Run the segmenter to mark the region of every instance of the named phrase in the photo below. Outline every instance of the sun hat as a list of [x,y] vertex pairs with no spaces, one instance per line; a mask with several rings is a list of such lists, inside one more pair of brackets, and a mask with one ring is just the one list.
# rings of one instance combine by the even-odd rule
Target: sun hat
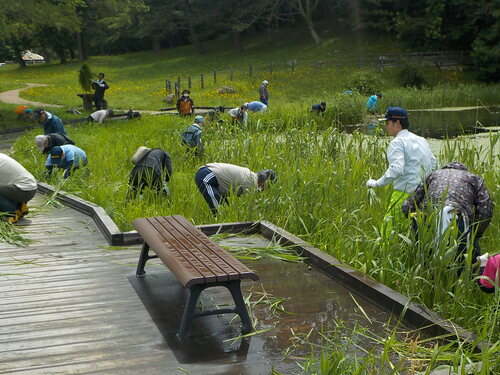
[[267,85],[268,85],[269,82],[266,80],[265,79],[262,83],[262,84]]
[[134,165],[135,165],[143,159],[143,158],[151,149],[145,146],[140,146],[136,151],[134,155],[132,156],[131,160]]
[[48,138],[47,136],[43,135],[37,135],[34,140],[35,144],[38,148],[40,152],[43,152],[45,148],[45,143]]
[[195,117],[194,120],[195,123],[203,123],[205,122],[203,116],[199,115]]
[[63,153],[63,149],[59,146],[55,146],[50,149],[51,160],[53,164],[58,164],[61,162]]
[[380,118],[379,121],[393,120],[393,121],[397,120],[408,119],[408,115],[406,110],[404,108],[400,107],[389,107],[386,112],[386,113],[383,118]]

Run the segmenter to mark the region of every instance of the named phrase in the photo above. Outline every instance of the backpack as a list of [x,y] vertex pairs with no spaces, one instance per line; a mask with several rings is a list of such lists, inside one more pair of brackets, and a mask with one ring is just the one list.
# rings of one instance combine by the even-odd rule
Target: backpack
[[182,133],[181,139],[181,143],[186,146],[193,148],[197,147],[197,141],[202,131],[199,129],[193,129],[190,127]]

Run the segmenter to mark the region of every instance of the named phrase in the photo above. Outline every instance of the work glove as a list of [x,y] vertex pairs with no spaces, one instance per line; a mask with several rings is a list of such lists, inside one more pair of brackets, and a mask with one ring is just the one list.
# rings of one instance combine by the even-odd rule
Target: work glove
[[480,262],[480,267],[485,267],[487,263],[489,254],[487,253],[486,253],[482,255],[477,257],[477,261]]
[[374,188],[378,186],[378,185],[377,181],[373,179],[370,179],[366,182],[366,186],[369,188]]

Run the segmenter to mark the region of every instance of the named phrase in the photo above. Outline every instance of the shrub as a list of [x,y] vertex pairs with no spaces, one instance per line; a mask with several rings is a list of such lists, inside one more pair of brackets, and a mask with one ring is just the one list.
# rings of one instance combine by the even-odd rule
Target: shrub
[[419,89],[426,83],[425,76],[424,78],[423,74],[420,69],[412,65],[405,65],[402,69],[399,74],[399,79],[402,87],[415,87]]
[[79,82],[81,87],[84,92],[90,92],[91,90],[91,85],[93,74],[91,70],[87,64],[83,64],[79,71]]
[[379,80],[367,74],[362,74],[364,75],[360,75],[351,81],[350,87],[346,88],[355,91],[363,95],[371,95],[377,92],[381,92],[381,84]]

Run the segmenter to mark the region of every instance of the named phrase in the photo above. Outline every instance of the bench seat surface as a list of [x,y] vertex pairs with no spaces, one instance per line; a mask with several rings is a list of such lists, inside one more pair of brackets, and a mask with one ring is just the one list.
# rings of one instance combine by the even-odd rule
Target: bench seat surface
[[193,285],[244,279],[258,280],[258,276],[246,266],[236,259],[229,253],[213,242],[203,233],[180,215],[143,218],[134,220],[132,225],[148,245],[169,268],[183,286],[188,288]]

